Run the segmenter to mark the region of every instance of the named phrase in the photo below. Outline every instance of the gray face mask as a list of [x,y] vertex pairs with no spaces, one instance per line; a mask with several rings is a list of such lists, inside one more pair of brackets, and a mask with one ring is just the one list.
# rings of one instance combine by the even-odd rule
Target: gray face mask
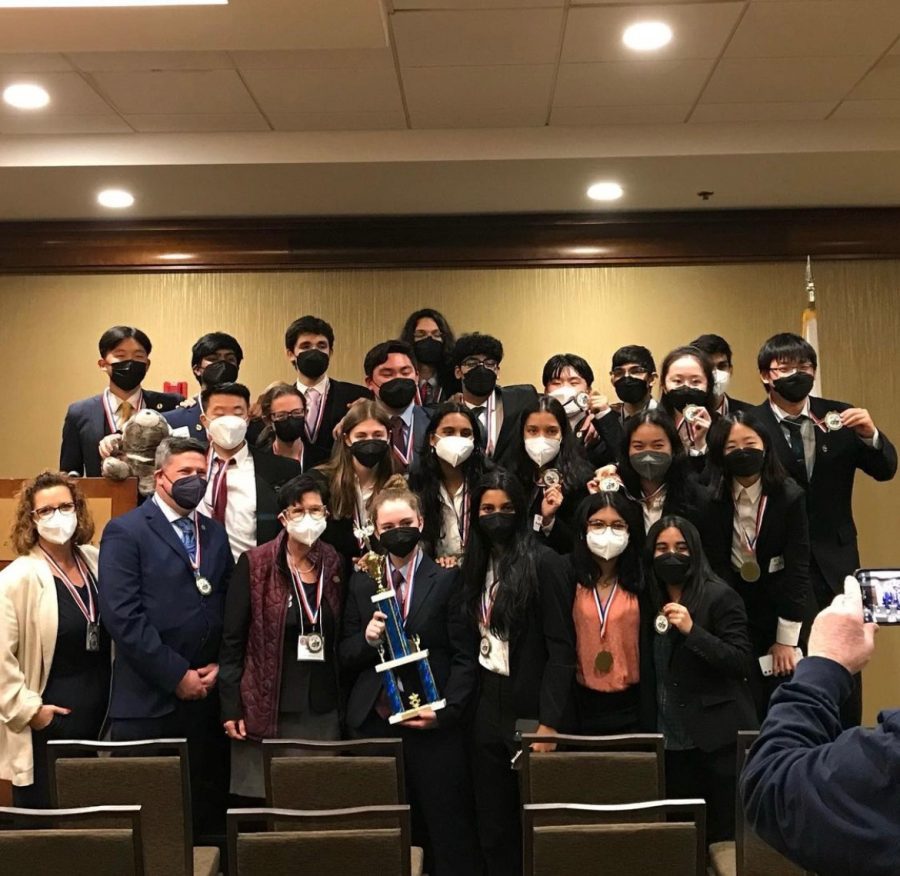
[[630,456],[631,466],[638,475],[648,481],[661,482],[670,468],[672,461],[672,455],[661,451],[654,451],[650,450],[636,453]]

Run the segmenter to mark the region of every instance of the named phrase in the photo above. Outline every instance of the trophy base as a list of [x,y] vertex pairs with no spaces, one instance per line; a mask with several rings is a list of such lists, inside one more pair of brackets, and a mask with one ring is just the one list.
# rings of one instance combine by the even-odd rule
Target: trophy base
[[429,703],[389,716],[388,720],[391,725],[396,724],[415,717],[427,709],[431,709],[433,712],[446,707],[446,699],[442,699],[431,703]]

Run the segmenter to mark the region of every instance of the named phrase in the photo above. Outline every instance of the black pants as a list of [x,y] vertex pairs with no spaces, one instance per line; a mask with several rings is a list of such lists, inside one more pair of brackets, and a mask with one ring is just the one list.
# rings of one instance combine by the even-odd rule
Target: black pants
[[357,736],[375,738],[402,737],[407,796],[411,811],[413,843],[425,849],[425,871],[434,876],[477,876],[481,869],[474,815],[474,806],[466,752],[462,730],[456,727],[430,730],[413,730],[390,724],[372,712],[355,732]]
[[189,767],[194,836],[194,845],[203,845],[202,838],[212,839],[224,836],[228,764],[228,745],[219,716],[219,697],[215,691],[203,700],[179,701],[174,712],[158,718],[112,719],[110,725],[112,741],[131,741],[168,738],[187,738]]
[[522,837],[518,775],[511,767],[511,760],[518,748],[514,738],[516,721],[510,679],[482,669],[480,689],[471,734],[471,759],[479,838],[488,876],[522,876]]
[[665,751],[666,781],[666,798],[671,799],[703,798],[706,802],[707,828],[707,844],[734,839],[736,794],[736,745],[730,745],[712,752],[706,752],[695,748],[682,751]]
[[640,728],[639,711],[639,689],[637,684],[621,692],[607,693],[599,692],[576,683],[575,688],[575,700],[578,717],[578,733],[585,735],[612,735],[638,732]]

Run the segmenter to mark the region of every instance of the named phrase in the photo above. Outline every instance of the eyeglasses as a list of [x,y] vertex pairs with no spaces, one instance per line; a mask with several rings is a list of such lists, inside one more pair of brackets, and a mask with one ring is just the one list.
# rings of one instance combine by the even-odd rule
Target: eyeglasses
[[499,362],[493,359],[478,359],[473,357],[469,357],[461,362],[461,368],[468,370],[473,369],[479,366],[483,366],[489,370],[496,371],[499,369]]
[[36,509],[32,512],[32,516],[36,519],[45,521],[51,519],[56,510],[64,514],[69,514],[75,511],[76,505],[70,501],[59,505],[55,507],[47,506]]
[[666,388],[677,388],[687,386],[691,388],[705,390],[706,388],[706,378],[695,376],[686,379],[680,376],[674,376],[666,378]]
[[780,364],[769,369],[770,374],[778,376],[786,376],[796,372],[802,372],[808,374],[815,374],[815,369],[810,362],[798,364]]
[[324,519],[327,515],[327,508],[324,506],[313,506],[305,508],[297,508],[297,507],[286,509],[283,513],[286,519],[290,521],[298,519],[308,513],[313,519],[318,520]]
[[630,376],[642,378],[648,375],[649,371],[645,368],[641,366],[626,366],[615,368],[611,371],[611,376],[614,381],[623,377]]
[[413,336],[414,341],[419,341],[431,338],[439,341],[443,341],[443,333],[439,330],[430,331],[422,330],[415,330]]
[[305,418],[305,412],[301,409],[295,409],[288,412],[279,412],[271,414],[271,418],[273,422],[280,422],[290,418],[303,419]]
[[619,521],[608,524],[604,521],[600,520],[590,520],[586,523],[589,531],[601,534],[604,533],[609,529],[614,533],[618,535],[624,534],[628,532],[628,527],[626,523]]

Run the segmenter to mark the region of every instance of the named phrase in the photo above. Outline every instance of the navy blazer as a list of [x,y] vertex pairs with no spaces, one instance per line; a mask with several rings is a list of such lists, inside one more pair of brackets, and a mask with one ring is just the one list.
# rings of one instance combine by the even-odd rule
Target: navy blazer
[[204,445],[208,445],[208,437],[205,429],[200,422],[200,417],[203,412],[199,402],[187,407],[179,405],[163,415],[173,430],[187,430],[180,433],[185,437],[193,438]]
[[[63,427],[59,469],[65,472],[76,472],[88,477],[101,477],[101,460],[98,447],[99,443],[109,432],[102,400],[102,393],[70,404],[67,411]],[[144,407],[161,412],[171,411],[182,399],[181,395],[142,389]]]
[[209,597],[200,596],[184,544],[155,501],[150,501],[107,523],[100,544],[98,587],[102,621],[116,644],[109,718],[158,718],[174,711],[177,701],[174,691],[188,669],[197,668],[217,660],[223,624],[225,595],[234,564],[225,529],[218,523],[200,514],[201,574],[214,586]]

